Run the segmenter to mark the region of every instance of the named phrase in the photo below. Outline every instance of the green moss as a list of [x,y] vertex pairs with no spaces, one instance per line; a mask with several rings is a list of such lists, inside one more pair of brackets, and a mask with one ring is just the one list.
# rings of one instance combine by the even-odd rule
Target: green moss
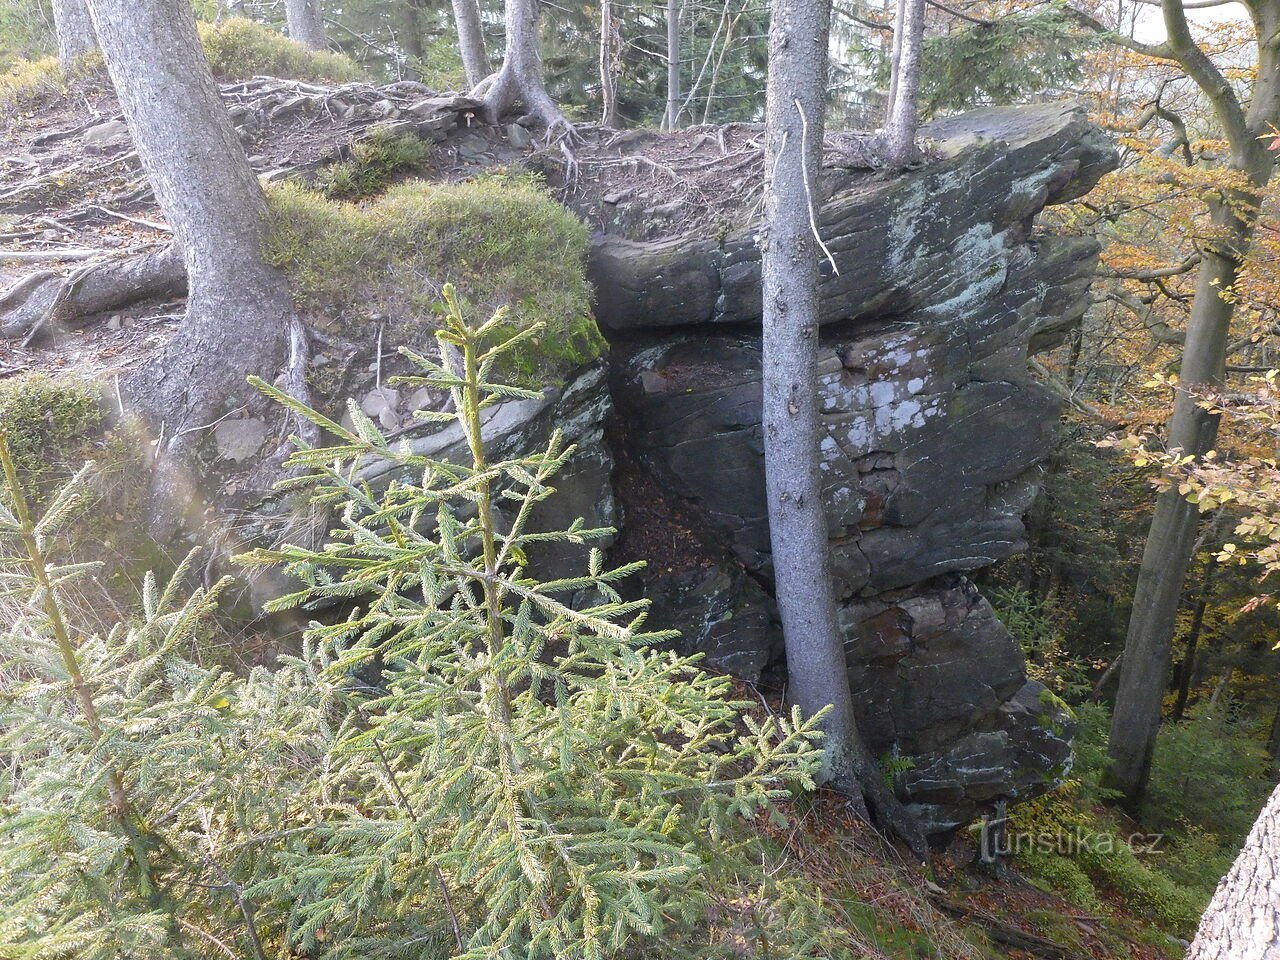
[[30,374],[0,382],[0,422],[6,434],[22,480],[39,497],[76,469],[91,452],[93,443],[102,431],[104,420],[96,388],[91,382],[67,377],[54,378],[43,374]]
[[408,174],[421,173],[431,157],[431,144],[409,133],[397,132],[387,127],[375,127],[366,139],[359,141],[351,149],[349,158],[322,169],[316,183],[317,188],[330,199],[353,200],[367,198],[382,191],[393,182]]
[[939,956],[939,948],[922,932],[906,928],[893,918],[881,915],[871,903],[857,902],[846,906],[846,915],[853,928],[872,946],[882,954],[894,960],[923,960]]
[[1192,891],[1178,885],[1166,875],[1142,862],[1127,843],[1110,832],[1083,836],[1073,858],[1095,879],[1114,888],[1128,906],[1151,916],[1164,930],[1187,937],[1194,932],[1207,901]]
[[1087,910],[1097,910],[1100,905],[1096,890],[1085,871],[1071,859],[1053,852],[1033,848],[1017,855],[1018,866],[1035,886],[1047,892],[1056,892],[1075,905]]
[[226,79],[246,79],[261,75],[315,82],[347,82],[362,78],[362,70],[346,56],[326,51],[314,51],[265,26],[245,18],[229,18],[216,23],[199,25],[200,38],[214,76]]
[[400,184],[364,205],[328,200],[316,192],[294,185],[282,185],[269,192],[272,226],[266,247],[268,260],[287,272],[302,309],[340,317],[350,326],[373,314],[401,318],[400,342],[411,344],[428,338],[413,335],[413,325],[433,327],[433,307],[445,282],[454,284],[476,318],[486,318],[499,308],[510,307],[509,332],[541,322],[544,331],[514,355],[507,373],[530,385],[551,382],[602,353],[604,342],[589,311],[590,290],[585,278],[587,228],[529,177],[492,176],[463,183],[439,184],[416,181]]

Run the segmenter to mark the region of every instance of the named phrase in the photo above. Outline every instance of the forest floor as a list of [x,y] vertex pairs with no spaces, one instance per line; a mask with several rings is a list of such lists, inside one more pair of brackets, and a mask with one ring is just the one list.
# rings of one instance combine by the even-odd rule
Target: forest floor
[[[976,843],[964,832],[934,857],[928,871],[912,864],[851,813],[838,795],[823,791],[803,809],[792,809],[786,828],[762,824],[761,831],[793,867],[817,881],[833,908],[873,958],[1074,958],[1159,960],[1181,954],[1178,944],[1102,888],[1102,909],[1085,913],[1058,895],[1038,889],[1010,869],[997,878],[972,869]],[[66,95],[36,98],[0,120],[0,289],[36,270],[72,271],[95,256],[125,256],[159,248],[172,240],[160,209],[147,186],[108,84],[100,76],[75,79]],[[719,210],[742,209],[759,190],[762,155],[757,129],[745,125],[688,130],[670,138],[639,131],[622,135],[587,129],[573,160],[592,175],[566,178],[566,157],[513,128],[457,127],[434,152],[428,177],[454,181],[494,167],[515,166],[546,171],[597,230],[607,225],[644,239],[679,227],[684,217],[714,218]],[[344,156],[353,138],[361,137],[395,96],[358,93],[344,104],[310,86],[290,88],[255,82],[224,85],[224,96],[232,107],[250,104],[270,118],[243,135],[252,164],[264,181],[305,176]],[[109,382],[158,349],[183,312],[183,299],[140,303],[28,341],[0,340],[0,380],[29,371],[68,372]],[[628,225],[626,209],[642,193],[649,215]],[[654,195],[667,196],[667,220],[651,215]],[[743,687],[742,697],[755,700],[759,692]]]

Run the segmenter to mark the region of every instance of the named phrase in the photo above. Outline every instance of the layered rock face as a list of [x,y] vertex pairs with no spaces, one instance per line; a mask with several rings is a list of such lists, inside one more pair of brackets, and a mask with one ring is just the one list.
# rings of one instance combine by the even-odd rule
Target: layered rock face
[[[1057,401],[1028,374],[1028,355],[1055,342],[1082,316],[1098,250],[1092,241],[1044,234],[1032,222],[1044,206],[1080,196],[1115,164],[1111,144],[1070,105],[982,110],[925,129],[941,159],[898,176],[836,171],[819,226],[839,270],[824,273],[821,384],[826,505],[850,673],[863,729],[876,753],[896,757],[897,789],[934,833],[968,822],[994,801],[1032,797],[1064,774],[1070,762],[1069,719],[1056,698],[1028,677],[1019,647],[966,576],[1025,547],[1022,515],[1034,497],[1058,414]],[[762,462],[759,255],[750,225],[721,239],[690,235],[640,240],[605,234],[597,238],[591,269],[597,288],[599,321],[612,340],[613,391],[627,439],[704,550],[701,563],[647,576],[658,626],[679,625],[686,645],[747,676],[763,668],[780,649],[768,597],[771,574]]]

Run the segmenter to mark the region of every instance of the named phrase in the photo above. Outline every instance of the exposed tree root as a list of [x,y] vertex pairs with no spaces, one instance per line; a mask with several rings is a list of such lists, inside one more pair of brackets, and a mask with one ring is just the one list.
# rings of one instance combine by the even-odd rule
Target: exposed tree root
[[22,337],[26,345],[56,329],[78,327],[94,316],[148,299],[180,295],[186,291],[186,273],[180,253],[171,245],[147,254],[128,258],[99,260],[88,263],[65,275],[51,270],[41,270],[22,278],[0,294],[0,337],[12,339]]

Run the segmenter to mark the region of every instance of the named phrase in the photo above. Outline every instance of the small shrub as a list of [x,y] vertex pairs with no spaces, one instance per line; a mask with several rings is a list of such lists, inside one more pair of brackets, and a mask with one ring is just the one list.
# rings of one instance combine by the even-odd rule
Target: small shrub
[[1164,723],[1159,732],[1153,758],[1150,781],[1143,809],[1144,825],[1155,831],[1176,832],[1184,822],[1200,828],[1237,848],[1247,834],[1275,781],[1268,778],[1268,760],[1264,745],[1247,730],[1227,718],[1223,709],[1212,713],[1199,708],[1180,723]]
[[0,382],[0,425],[6,433],[20,477],[40,498],[51,484],[64,480],[74,472],[92,451],[93,442],[102,431],[104,420],[96,388],[91,382],[67,377],[56,378],[43,374],[28,374]]
[[70,73],[63,69],[55,55],[35,60],[16,59],[7,71],[0,75],[0,105],[13,109],[25,106],[33,106],[47,99],[64,95],[72,80],[102,73],[104,65],[100,54],[94,53],[88,55],[74,65]]
[[1129,845],[1113,833],[1101,832],[1084,833],[1074,855],[1075,861],[1093,878],[1114,888],[1129,907],[1152,917],[1162,928],[1184,937],[1193,933],[1209,898],[1179,885],[1167,875],[1141,861]]
[[1061,696],[1075,699],[1090,691],[1087,664],[1071,654],[1062,625],[1068,619],[1053,595],[1041,600],[1019,587],[1002,587],[991,592],[991,603],[1003,624],[1020,643],[1027,661],[1027,674]]
[[346,200],[364,199],[380,192],[396,180],[408,174],[419,173],[425,168],[432,154],[430,143],[408,133],[398,133],[386,127],[376,127],[367,138],[354,144],[347,159],[324,168],[317,178],[316,187],[329,199]]
[[201,42],[213,73],[219,79],[242,80],[261,75],[314,82],[342,83],[361,79],[362,73],[358,66],[346,56],[328,51],[313,51],[270,28],[246,18],[235,17],[198,25]]

